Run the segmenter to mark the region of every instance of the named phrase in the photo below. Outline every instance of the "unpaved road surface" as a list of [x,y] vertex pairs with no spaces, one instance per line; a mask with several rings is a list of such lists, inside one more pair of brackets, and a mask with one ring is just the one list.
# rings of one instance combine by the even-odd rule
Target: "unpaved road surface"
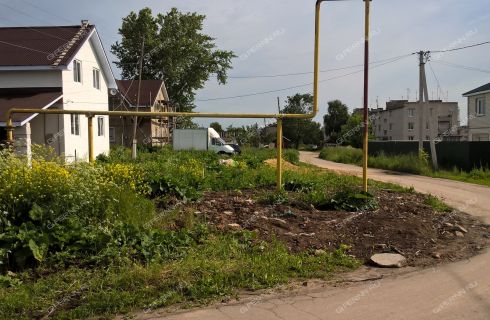
[[[445,319],[486,320],[490,319],[490,251],[467,260],[428,269],[340,287],[327,287],[292,293],[287,296],[260,296],[230,305],[220,305],[208,308],[165,316],[157,312],[138,316],[142,319],[173,319],[225,320],[234,319],[268,320],[353,319],[372,320],[391,319]],[[370,169],[369,178],[414,187],[416,191],[433,194],[444,198],[448,204],[460,210],[479,217],[490,224],[490,188],[461,182],[388,172],[383,170]],[[351,165],[340,164],[321,160],[316,153],[301,152],[301,161],[340,172],[358,175],[362,173],[361,168]]]
[[[433,178],[422,176],[368,168],[368,178],[375,180],[393,183],[408,187],[414,187],[416,191],[434,195],[444,199],[446,203],[454,208],[478,217],[487,223],[490,223],[490,187],[466,183],[445,179]],[[356,165],[344,164],[323,160],[318,157],[318,153],[310,152],[301,152],[300,157],[300,161],[339,172],[358,176],[362,176],[362,168]]]

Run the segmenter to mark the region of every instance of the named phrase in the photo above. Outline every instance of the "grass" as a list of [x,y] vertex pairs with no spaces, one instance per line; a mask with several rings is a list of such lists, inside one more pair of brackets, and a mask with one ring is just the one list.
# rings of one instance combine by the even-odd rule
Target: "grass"
[[[448,179],[477,184],[490,186],[490,169],[484,168],[476,168],[468,172],[455,168],[452,170],[441,170],[437,171],[433,170],[427,159],[421,158],[414,154],[389,156],[382,154],[375,156],[370,156],[368,160],[369,167],[408,173],[422,175],[432,177]],[[320,154],[320,158],[331,161],[350,164],[362,165],[362,150],[349,147],[329,147],[323,149]]]
[[452,208],[445,204],[443,201],[436,197],[431,195],[428,195],[424,202],[435,210],[439,212],[451,212],[452,210]]
[[185,258],[165,264],[152,264],[146,265],[136,264],[104,269],[82,269],[74,267],[33,281],[29,273],[18,275],[25,282],[15,287],[0,290],[0,316],[5,319],[30,319],[38,315],[51,314],[52,319],[83,319],[96,316],[111,316],[115,314],[126,313],[138,308],[148,311],[178,303],[188,306],[199,305],[218,298],[222,299],[236,294],[239,289],[255,290],[285,283],[292,278],[324,278],[340,268],[356,268],[360,263],[346,255],[342,249],[319,256],[306,253],[291,255],[281,243],[255,243],[253,233],[237,233],[235,234],[211,234],[201,245],[191,248]]
[[[345,247],[318,257],[311,252],[291,253],[279,242],[262,242],[251,232],[225,233],[210,229],[193,214],[168,209],[173,203],[197,200],[204,191],[237,190],[247,188],[272,188],[275,184],[275,170],[264,163],[264,159],[275,158],[275,150],[244,150],[242,155],[234,157],[236,166],[219,165],[219,155],[203,152],[176,152],[166,148],[153,152],[140,152],[138,160],[132,162],[128,149],[116,149],[109,157],[100,157],[94,165],[82,164],[66,165],[60,159],[46,160],[35,154],[32,167],[27,166],[25,161],[6,152],[0,153],[0,210],[4,213],[0,222],[0,272],[0,319],[28,319],[48,316],[55,319],[82,319],[90,317],[108,317],[148,308],[153,309],[175,304],[198,305],[233,296],[243,289],[250,290],[271,287],[296,279],[328,277],[334,272],[359,266],[359,262],[347,255]],[[285,171],[284,183],[298,200],[318,207],[327,206],[356,210],[367,197],[359,195],[360,179],[313,168],[300,171]],[[299,164],[299,153],[289,149],[285,154],[286,161]],[[370,181],[373,188],[398,188],[394,186]],[[280,195],[273,195],[266,201],[281,201]]]

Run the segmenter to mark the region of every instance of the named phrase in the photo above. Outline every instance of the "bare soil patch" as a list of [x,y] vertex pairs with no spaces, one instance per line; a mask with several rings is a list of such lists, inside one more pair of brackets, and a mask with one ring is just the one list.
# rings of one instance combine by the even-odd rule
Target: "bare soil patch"
[[460,260],[476,255],[490,243],[490,226],[466,214],[459,212],[437,212],[431,207],[425,204],[426,195],[415,193],[401,193],[389,191],[378,191],[375,195],[379,203],[379,209],[359,212],[324,211],[299,203],[293,203],[271,205],[262,203],[258,200],[266,190],[244,190],[235,192],[214,192],[205,194],[202,200],[193,204],[191,209],[213,226],[220,230],[241,229],[255,231],[260,239],[268,241],[277,239],[285,244],[291,252],[326,250],[336,250],[342,243],[351,246],[350,253],[357,258],[366,262],[374,253],[395,252],[404,255],[407,259],[409,266],[426,266],[448,261]]

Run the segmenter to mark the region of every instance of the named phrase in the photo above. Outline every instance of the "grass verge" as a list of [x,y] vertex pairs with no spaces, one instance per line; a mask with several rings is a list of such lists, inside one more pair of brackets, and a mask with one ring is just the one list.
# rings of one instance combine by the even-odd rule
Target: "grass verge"
[[[431,177],[448,179],[483,185],[490,186],[490,170],[486,168],[476,168],[468,172],[455,168],[452,170],[444,170],[434,171],[426,159],[420,159],[416,154],[405,155],[389,156],[382,154],[369,157],[369,167],[408,173],[422,175]],[[362,150],[349,147],[329,147],[323,149],[320,153],[320,158],[331,161],[342,163],[353,164],[362,166]]]
[[216,299],[224,299],[236,294],[241,289],[253,290],[270,287],[285,283],[293,278],[326,278],[335,270],[358,267],[359,262],[346,255],[343,248],[331,253],[326,253],[318,256],[308,253],[292,254],[279,242],[266,243],[256,241],[252,233],[221,234],[211,233],[200,245],[189,247],[185,256],[181,259],[165,263],[153,263],[145,265],[136,263],[106,268],[87,269],[74,267],[42,277],[31,272],[22,273],[15,277],[20,282],[16,286],[0,289],[0,316],[4,319],[29,319],[48,315],[53,319],[83,319],[96,316],[108,316],[137,309],[148,311],[178,303],[188,306],[193,306],[209,302]]

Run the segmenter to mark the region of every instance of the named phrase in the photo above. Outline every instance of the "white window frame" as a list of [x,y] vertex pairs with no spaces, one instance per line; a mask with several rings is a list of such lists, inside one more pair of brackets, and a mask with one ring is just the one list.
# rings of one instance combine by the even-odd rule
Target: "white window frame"
[[413,136],[408,136],[408,140],[410,141],[414,141],[415,139],[415,137]]
[[98,118],[97,116],[97,122],[98,136],[101,137],[105,136],[105,123],[104,118],[103,116],[99,116]]
[[410,108],[409,110],[408,108],[408,117],[415,117],[415,110],[414,108]]
[[485,101],[486,103],[485,98],[476,98],[475,101],[475,111],[477,116],[482,116],[486,114],[485,106],[486,108]]
[[408,125],[408,130],[410,131],[414,131],[414,122],[409,122]]
[[71,134],[76,136],[80,136],[80,115],[78,114],[72,114],[70,115],[71,129]]
[[78,83],[82,83],[82,62],[79,60],[74,60],[73,62],[73,66],[74,82]]
[[96,68],[93,68],[93,87],[96,89],[100,90],[101,86],[100,85],[100,70]]

